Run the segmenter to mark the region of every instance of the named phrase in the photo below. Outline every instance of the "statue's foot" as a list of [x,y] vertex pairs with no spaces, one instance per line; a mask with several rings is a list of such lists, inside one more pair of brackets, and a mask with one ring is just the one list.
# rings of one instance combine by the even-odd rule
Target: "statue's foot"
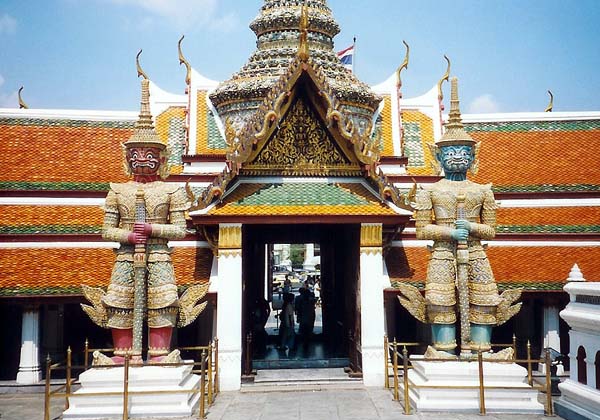
[[180,355],[180,351],[176,349],[172,351],[167,355],[154,356],[150,357],[149,361],[148,362],[149,364],[170,363],[182,363],[183,361]]
[[92,366],[99,367],[106,367],[115,365],[120,363],[115,361],[111,358],[103,354],[99,351],[94,351],[93,354],[93,359]]
[[431,346],[428,346],[428,347],[424,355],[425,359],[433,360],[434,359],[451,359],[456,360],[457,356],[453,354],[444,351],[438,350]]
[[486,360],[504,360],[508,362],[514,360],[514,350],[512,347],[508,347],[496,353],[491,352],[487,352],[482,355],[483,359]]

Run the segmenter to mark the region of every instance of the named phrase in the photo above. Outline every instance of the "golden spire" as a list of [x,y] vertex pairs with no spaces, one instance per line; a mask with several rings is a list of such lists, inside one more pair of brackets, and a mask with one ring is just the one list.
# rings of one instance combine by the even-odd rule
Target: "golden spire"
[[24,88],[22,85],[18,91],[18,96],[19,108],[22,109],[27,109],[29,108],[22,98],[21,93]]
[[308,33],[309,21],[308,12],[308,8],[306,4],[304,4],[301,9],[300,22],[300,41],[298,53],[299,58],[303,61],[307,61],[309,57]]
[[136,57],[136,64],[138,76],[143,76],[141,83],[141,95],[140,112],[138,120],[135,125],[133,134],[124,144],[128,146],[139,146],[160,147],[164,149],[166,145],[160,138],[156,132],[153,123],[150,108],[150,90],[149,88],[150,82],[146,74],[141,68],[139,61],[139,58],[142,51],[140,50]]
[[463,144],[474,145],[475,141],[465,130],[463,125],[459,106],[458,85],[458,79],[454,76],[451,80],[451,91],[450,108],[448,121],[445,125],[446,129],[442,137],[436,144],[439,145],[458,145]]
[[547,91],[550,97],[550,101],[548,106],[546,107],[545,112],[552,112],[553,110],[553,98],[554,100],[553,93],[549,90]]
[[445,54],[444,58],[447,62],[447,68],[446,72],[439,81],[437,85],[438,87],[438,98],[440,102],[442,101],[444,96],[443,97],[442,85],[444,81],[448,82],[449,80],[450,73],[451,67],[451,63],[449,59]]
[[185,81],[187,86],[188,85],[189,86],[191,82],[191,67],[190,63],[186,60],[182,52],[181,44],[185,36],[186,35],[182,35],[178,43],[179,65],[184,64],[186,68],[187,71]]
[[402,86],[401,75],[402,70],[407,69],[409,64],[409,59],[410,47],[404,40],[402,41],[406,48],[406,52],[405,57],[403,62],[397,70],[396,72],[397,84],[398,87]]

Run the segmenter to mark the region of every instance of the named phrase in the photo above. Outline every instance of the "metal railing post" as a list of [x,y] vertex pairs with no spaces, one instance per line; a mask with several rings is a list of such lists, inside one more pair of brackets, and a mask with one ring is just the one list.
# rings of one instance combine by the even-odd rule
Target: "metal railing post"
[[67,350],[67,355],[66,378],[66,384],[65,393],[66,391],[65,400],[65,409],[66,411],[69,407],[69,399],[71,392],[71,379],[72,357],[72,351],[70,345]]
[[527,374],[528,382],[529,386],[533,386],[532,371],[531,350],[531,344],[529,339],[527,342]]
[[87,370],[88,368],[89,346],[89,342],[88,338],[85,339],[84,348],[84,370]]
[[206,351],[203,349],[201,357],[201,362],[200,391],[200,395],[199,416],[200,420],[205,418],[204,412],[205,414],[205,394],[204,396],[205,388],[205,376],[206,372],[205,367],[206,355]]
[[209,344],[208,349],[207,365],[208,387],[207,386],[208,390],[207,389],[208,395],[208,404],[211,405],[213,401],[213,390],[212,367],[212,358],[213,354],[212,350],[212,346],[213,345]]
[[479,386],[480,408],[480,415],[486,415],[485,398],[484,380],[483,369],[483,361],[481,349],[478,349],[477,357],[478,361],[479,381]]
[[46,367],[45,390],[44,413],[44,420],[50,420],[50,390],[51,368],[51,361],[49,353],[46,359]]
[[404,394],[404,401],[405,403],[404,412],[407,416],[411,414],[410,405],[409,394],[408,365],[408,353],[405,345],[403,348],[403,372]]
[[517,359],[517,341],[516,334],[513,334],[512,349],[513,347],[513,360]]
[[396,339],[394,339],[393,346],[393,364],[394,386],[394,401],[399,401],[398,370],[398,361],[397,346]]
[[546,381],[546,396],[547,402],[546,400],[547,405],[546,416],[553,416],[552,396],[551,385],[551,362],[550,353],[549,349],[546,349],[545,354]]
[[123,394],[123,411],[122,420],[128,420],[129,416],[128,415],[129,392],[128,388],[129,376],[129,371],[130,355],[126,353],[124,361],[124,371]]
[[219,375],[219,349],[218,344],[219,340],[215,337],[214,341],[215,343],[215,372],[214,389],[214,393],[216,394],[220,392]]
[[385,354],[384,361],[385,365],[384,370],[385,375],[384,380],[384,387],[388,390],[390,386],[389,381],[389,343],[387,335],[384,335],[384,356]]

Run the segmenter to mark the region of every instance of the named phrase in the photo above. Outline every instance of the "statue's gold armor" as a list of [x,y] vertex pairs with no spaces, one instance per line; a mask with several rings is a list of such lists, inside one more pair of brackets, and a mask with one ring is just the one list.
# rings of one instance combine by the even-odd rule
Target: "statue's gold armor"
[[417,239],[434,240],[432,253],[428,268],[425,293],[427,322],[435,324],[454,324],[456,320],[456,242],[451,237],[457,219],[458,197],[464,194],[464,218],[472,225],[468,241],[469,259],[468,277],[470,310],[469,314],[471,323],[489,325],[496,325],[496,308],[500,301],[494,277],[481,240],[489,240],[495,236],[496,213],[497,206],[490,185],[480,185],[467,180],[457,181],[443,179],[430,186],[426,186],[417,193],[415,211]]
[[134,230],[136,190],[143,189],[146,209],[146,223],[152,224],[152,233],[147,242],[147,296],[148,324],[149,328],[174,327],[179,307],[177,290],[168,240],[184,238],[186,234],[185,212],[189,207],[185,191],[179,186],[159,181],[148,183],[131,182],[119,184],[112,183],[105,204],[105,215],[103,229],[103,239],[118,242],[122,245],[115,251],[116,259],[107,293],[102,299],[107,308],[108,321],[107,327],[119,329],[131,329],[133,324],[134,280],[133,260],[134,256],[134,245],[128,243],[128,235]]

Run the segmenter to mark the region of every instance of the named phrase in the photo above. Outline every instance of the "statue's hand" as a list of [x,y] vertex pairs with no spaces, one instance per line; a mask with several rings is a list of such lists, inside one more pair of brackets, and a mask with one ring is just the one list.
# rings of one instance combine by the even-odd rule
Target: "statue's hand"
[[465,229],[453,229],[451,233],[451,238],[457,242],[462,241],[467,241],[469,236],[469,231]]
[[134,232],[129,233],[127,239],[128,243],[133,244],[144,244],[146,243],[148,238],[146,235],[140,234],[134,231]]
[[148,223],[135,222],[134,227],[134,232],[138,234],[150,237],[152,233],[152,225]]
[[472,229],[472,227],[470,222],[466,220],[462,219],[459,219],[455,221],[455,228],[458,229],[463,229],[468,231],[469,233]]

